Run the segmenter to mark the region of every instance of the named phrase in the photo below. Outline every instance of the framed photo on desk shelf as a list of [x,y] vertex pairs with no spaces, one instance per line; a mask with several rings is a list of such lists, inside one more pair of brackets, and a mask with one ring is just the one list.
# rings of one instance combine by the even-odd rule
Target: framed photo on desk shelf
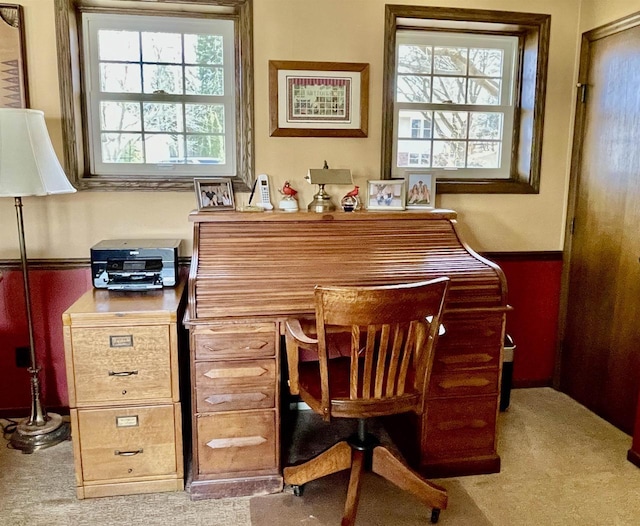
[[389,179],[387,180],[372,180],[368,181],[367,199],[367,210],[405,210],[405,181],[402,179]]
[[406,209],[431,209],[435,208],[436,185],[436,178],[434,174],[428,172],[408,171],[406,175]]
[[214,211],[235,210],[235,206],[232,183],[230,178],[196,178],[194,181],[194,187],[199,211]]

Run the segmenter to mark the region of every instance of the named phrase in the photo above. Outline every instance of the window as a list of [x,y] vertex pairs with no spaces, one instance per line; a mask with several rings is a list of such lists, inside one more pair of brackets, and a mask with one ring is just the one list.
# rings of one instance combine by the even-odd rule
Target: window
[[[117,8],[118,1],[102,0],[98,8],[89,6],[89,0],[56,0],[62,7],[57,10],[58,35],[69,35],[66,51],[60,54],[60,70],[64,118],[63,127],[66,167],[80,188],[131,189],[192,189],[193,177],[205,175],[231,176],[237,190],[246,190],[253,182],[253,117],[250,14],[251,0],[212,1],[206,4],[193,0],[181,1],[182,6],[192,4],[189,14],[170,1],[163,3],[162,10],[142,0],[129,1],[130,9]],[[70,52],[77,45],[82,51],[82,60]]]
[[489,192],[530,193],[539,191],[539,162],[541,146],[549,17],[545,15],[421,7],[387,6],[387,53],[385,60],[386,93],[383,130],[383,173],[388,177],[403,177],[409,167],[427,168],[438,177],[438,192]]

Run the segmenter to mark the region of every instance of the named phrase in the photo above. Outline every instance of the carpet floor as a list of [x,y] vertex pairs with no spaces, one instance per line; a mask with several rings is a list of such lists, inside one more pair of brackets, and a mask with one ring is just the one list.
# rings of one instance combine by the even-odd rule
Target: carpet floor
[[[502,459],[501,473],[436,480],[449,491],[449,508],[441,513],[439,524],[478,526],[598,526],[605,525],[630,526],[640,524],[640,470],[625,459],[632,439],[564,395],[549,388],[513,390],[510,409],[500,415],[499,453]],[[146,526],[324,526],[339,524],[347,485],[347,473],[339,473],[307,485],[303,498],[294,497],[289,487],[279,494],[246,498],[191,501],[186,492],[76,500],[71,442],[26,455],[5,447],[0,449],[0,526],[117,526],[121,525]],[[429,524],[430,510],[376,475],[366,474],[357,522],[359,526],[409,526]]]

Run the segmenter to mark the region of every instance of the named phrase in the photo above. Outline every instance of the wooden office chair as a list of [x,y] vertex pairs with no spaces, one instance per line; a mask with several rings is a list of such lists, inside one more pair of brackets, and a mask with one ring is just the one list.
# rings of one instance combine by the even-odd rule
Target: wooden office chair
[[[300,497],[304,483],[350,468],[351,472],[342,526],[354,525],[363,470],[367,465],[374,472],[414,495],[432,509],[431,523],[437,522],[441,510],[447,507],[446,490],[426,480],[417,474],[366,430],[366,418],[407,412],[424,413],[434,350],[449,282],[448,278],[409,284],[363,287],[315,287],[316,325],[303,331],[304,321],[290,319],[286,324],[286,344],[291,394],[296,394],[327,421],[333,417],[358,419],[358,432],[305,463],[284,468],[284,482],[293,486],[294,493]],[[329,341],[339,341],[345,334],[349,352],[337,353],[338,358],[330,358]],[[301,349],[317,352],[317,360],[303,361],[298,358]]]

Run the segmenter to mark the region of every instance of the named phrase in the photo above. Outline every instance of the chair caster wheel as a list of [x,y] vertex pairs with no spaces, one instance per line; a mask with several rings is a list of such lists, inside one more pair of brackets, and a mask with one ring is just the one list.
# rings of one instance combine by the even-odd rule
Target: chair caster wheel
[[439,519],[439,514],[440,516],[441,509],[437,508],[433,508],[431,514],[430,522],[433,524],[437,523]]
[[294,485],[292,486],[293,490],[293,494],[297,497],[301,497],[303,494],[304,490],[304,486],[302,485]]

